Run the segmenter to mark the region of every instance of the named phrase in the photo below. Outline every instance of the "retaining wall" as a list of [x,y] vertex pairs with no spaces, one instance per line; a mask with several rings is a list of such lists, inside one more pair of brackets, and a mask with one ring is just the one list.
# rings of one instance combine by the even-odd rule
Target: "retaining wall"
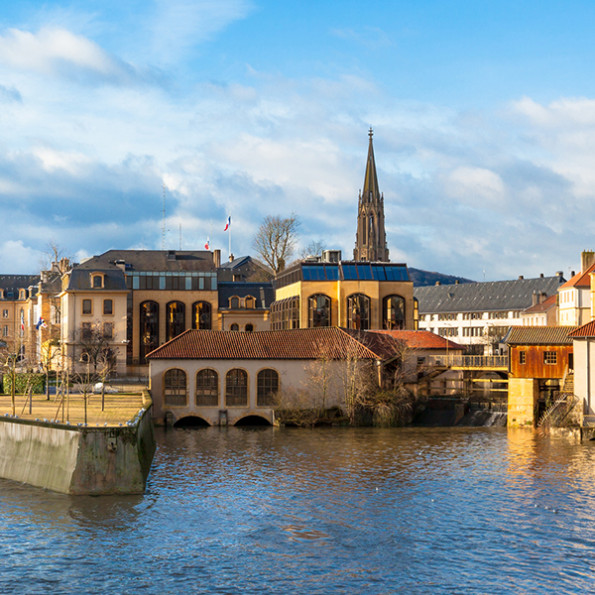
[[0,417],[0,477],[68,494],[87,494],[94,495],[143,493],[155,449],[153,430],[150,412],[151,402],[148,392],[143,399],[143,406],[133,424],[121,427],[85,427],[17,419],[10,417]]

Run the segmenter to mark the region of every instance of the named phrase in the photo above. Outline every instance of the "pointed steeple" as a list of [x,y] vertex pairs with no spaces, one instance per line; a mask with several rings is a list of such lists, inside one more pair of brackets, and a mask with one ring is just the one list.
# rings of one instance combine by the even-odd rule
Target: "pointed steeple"
[[371,127],[369,130],[369,144],[362,195],[362,196],[365,201],[369,202],[380,197],[375,161],[373,146],[373,131]]
[[373,131],[370,127],[369,134],[369,145],[364,180],[363,191],[359,194],[358,218],[354,256],[355,261],[389,261],[389,254],[386,243],[384,216],[383,196],[379,190],[373,146]]

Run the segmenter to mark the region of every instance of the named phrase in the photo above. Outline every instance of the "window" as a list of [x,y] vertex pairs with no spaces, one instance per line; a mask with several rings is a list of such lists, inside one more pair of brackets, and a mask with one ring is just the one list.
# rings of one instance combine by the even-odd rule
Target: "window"
[[185,306],[182,302],[176,301],[167,304],[166,337],[166,342],[185,331]]
[[245,331],[248,332],[253,332],[254,328],[252,324],[249,323],[245,325]]
[[87,322],[83,322],[82,325],[81,334],[81,338],[83,341],[87,341],[91,340],[92,336],[92,328],[91,323]]
[[4,337],[8,337],[9,335],[9,329],[8,325],[4,325],[3,330],[3,335]]
[[103,314],[106,315],[112,315],[113,313],[113,300],[111,299],[104,299],[103,302]]
[[159,305],[155,302],[151,301],[147,301],[140,304],[140,344],[139,355],[144,364],[144,359],[146,355],[157,347],[159,343]]
[[256,299],[252,296],[247,296],[244,301],[245,301],[245,308],[250,309],[254,309],[256,304]]
[[299,320],[300,320],[299,316],[300,302],[299,297],[291,297],[271,303],[271,322],[272,330],[279,330],[296,329],[300,327]]
[[[405,325],[405,300],[403,297],[396,295],[392,295],[384,298],[383,303],[383,329],[396,330],[404,329]],[[456,314],[449,314],[450,319],[456,319]]]
[[519,364],[522,365],[526,364],[526,351],[519,351]]
[[192,329],[202,329],[211,330],[211,303],[204,301],[193,303],[192,310]]
[[82,314],[92,314],[92,300],[90,299],[83,299],[82,302]]
[[370,298],[363,294],[353,294],[347,298],[347,313],[348,319],[347,321],[349,329],[366,330],[370,328]]
[[172,369],[165,372],[164,379],[164,405],[185,406],[186,404],[186,374],[183,370],[177,369]]
[[549,365],[553,365],[557,364],[557,352],[553,351],[544,351],[543,358],[544,364]]
[[240,302],[239,297],[231,297],[229,301],[230,305],[230,309],[239,309],[240,305]]
[[102,288],[103,286],[103,276],[101,275],[93,275],[92,278],[92,287],[95,288]]
[[113,337],[113,323],[109,322],[105,322],[103,325],[103,337],[106,339],[110,339],[110,341]]
[[273,406],[275,403],[275,397],[279,389],[279,375],[274,369],[264,369],[259,372],[257,378],[257,406]]
[[326,327],[331,325],[331,299],[327,296],[323,294],[317,294],[308,298],[308,327]]
[[238,369],[231,369],[226,376],[226,393],[225,397],[227,406],[247,406],[248,402],[247,380],[248,380],[247,374],[244,370]]
[[9,317],[9,313],[8,309],[4,309],[3,312],[3,318],[7,318]]
[[233,331],[239,331],[239,325],[237,323],[233,323],[232,325],[231,323],[230,330]]
[[197,372],[196,379],[196,406],[218,406],[218,401],[219,388],[218,381],[218,375],[216,371],[211,369],[204,369]]

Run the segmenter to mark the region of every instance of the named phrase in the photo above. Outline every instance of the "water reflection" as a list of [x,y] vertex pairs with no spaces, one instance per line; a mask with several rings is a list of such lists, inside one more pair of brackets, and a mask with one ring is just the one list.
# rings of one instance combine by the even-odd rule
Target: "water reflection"
[[72,592],[114,592],[295,593],[507,593],[573,593],[591,588],[595,575],[591,554],[595,541],[595,445],[580,445],[566,439],[546,439],[532,432],[474,428],[338,429],[303,430],[210,428],[157,431],[158,447],[146,494],[142,497],[74,498],[0,481],[0,554],[8,569],[0,575],[1,591],[18,590]]

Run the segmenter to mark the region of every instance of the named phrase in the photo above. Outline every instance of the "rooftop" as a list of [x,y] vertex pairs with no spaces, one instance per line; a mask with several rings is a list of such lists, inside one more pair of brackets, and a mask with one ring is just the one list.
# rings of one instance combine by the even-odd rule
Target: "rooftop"
[[414,296],[419,301],[419,314],[434,313],[461,312],[475,312],[514,310],[524,310],[532,305],[532,296],[534,292],[550,295],[557,293],[558,288],[564,281],[563,276],[555,276],[526,279],[521,278],[509,281],[504,281],[427,286],[414,288]]
[[572,345],[572,339],[568,335],[577,328],[573,326],[519,326],[511,328],[508,335],[505,339],[505,342],[510,345]]

